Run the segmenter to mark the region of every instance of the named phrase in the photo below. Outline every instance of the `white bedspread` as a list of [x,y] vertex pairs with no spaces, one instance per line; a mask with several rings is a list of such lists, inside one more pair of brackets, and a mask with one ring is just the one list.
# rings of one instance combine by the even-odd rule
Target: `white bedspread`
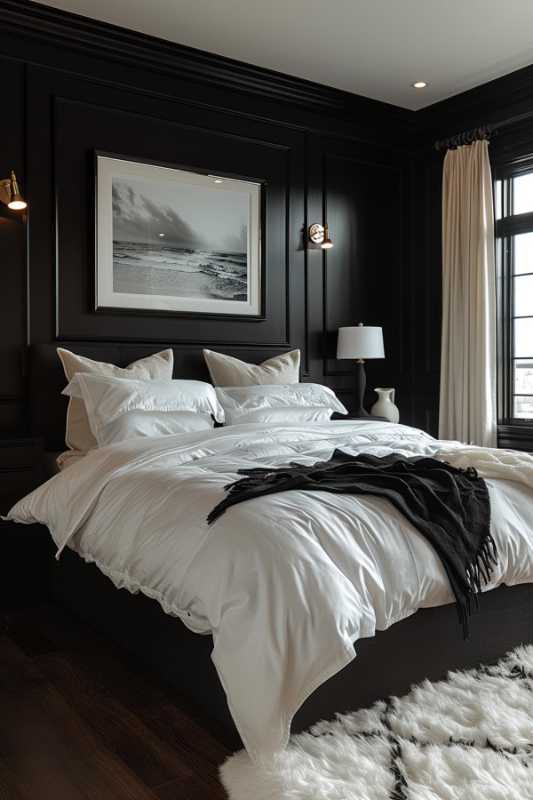
[[[418,608],[445,604],[453,600],[445,573],[431,546],[385,499],[293,491],[256,499],[233,506],[209,528],[206,523],[207,513],[224,497],[224,486],[237,478],[236,469],[247,466],[275,466],[295,460],[303,464],[329,458],[335,446],[350,452],[421,454],[447,453],[450,458],[459,453],[457,443],[440,443],[417,429],[375,421],[345,421],[292,427],[251,424],[156,439],[140,439],[95,450],[16,504],[9,517],[23,523],[41,522],[48,525],[60,551],[67,543],[88,561],[94,562],[116,585],[156,598],[167,613],[180,617],[194,632],[214,634],[213,660],[227,694],[229,706],[246,747],[253,756],[265,755],[286,745],[292,715],[312,691],[355,657],[353,643],[414,613]],[[492,531],[500,554],[491,585],[533,582],[533,490],[523,483],[488,479],[492,510]]]

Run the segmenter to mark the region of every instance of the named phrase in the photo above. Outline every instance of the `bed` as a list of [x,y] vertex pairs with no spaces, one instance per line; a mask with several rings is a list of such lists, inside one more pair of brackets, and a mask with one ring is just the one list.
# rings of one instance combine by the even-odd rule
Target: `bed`
[[[485,593],[471,625],[471,639],[463,641],[455,609],[428,544],[411,535],[407,558],[428,565],[420,584],[433,581],[431,597],[417,598],[411,573],[381,541],[382,558],[389,558],[391,590],[383,591],[371,560],[378,556],[363,543],[360,558],[365,590],[373,596],[368,604],[346,584],[346,553],[316,567],[324,552],[331,552],[332,542],[317,542],[317,530],[299,532],[314,556],[303,560],[310,566],[297,575],[303,587],[286,606],[279,598],[293,591],[295,583],[290,567],[293,560],[303,561],[294,536],[284,539],[285,531],[278,530],[271,556],[265,550],[270,534],[291,511],[285,497],[277,496],[275,520],[267,521],[273,502],[263,497],[250,513],[251,503],[229,512],[209,530],[198,528],[210,543],[209,561],[197,562],[209,570],[213,587],[233,568],[243,570],[248,593],[244,604],[233,595],[223,604],[224,618],[215,622],[216,591],[210,590],[211,609],[199,608],[191,593],[178,599],[171,596],[171,579],[159,574],[150,592],[130,570],[126,574],[97,552],[109,546],[110,534],[104,530],[115,498],[108,493],[132,472],[151,498],[161,490],[161,475],[149,465],[165,461],[187,481],[188,505],[203,520],[234,468],[226,459],[254,461],[259,449],[286,460],[299,453],[303,459],[323,447],[317,437],[340,446],[381,447],[386,439],[390,448],[415,452],[430,441],[413,429],[369,421],[365,423],[334,422],[310,431],[286,429],[281,437],[254,426],[241,426],[240,434],[220,428],[212,442],[200,442],[193,434],[187,442],[168,441],[146,448],[130,444],[104,457],[93,455],[93,468],[77,467],[77,501],[72,507],[94,523],[83,524],[83,534],[62,515],[53,533],[63,552],[53,575],[53,594],[57,600],[122,644],[196,704],[212,720],[230,745],[239,745],[233,720],[238,719],[240,734],[252,754],[282,746],[292,719],[292,730],[300,730],[316,720],[362,706],[388,694],[405,692],[414,681],[441,678],[447,670],[493,661],[516,644],[533,641],[533,563],[529,563],[533,534],[527,522],[529,505],[517,523],[511,556],[505,559],[515,586],[501,586]],[[30,352],[30,384],[32,433],[43,436],[49,450],[62,447],[65,405],[59,393],[65,382],[53,346],[38,346]],[[145,347],[72,344],[72,349],[93,358],[120,364],[149,353]],[[176,374],[206,379],[200,353],[192,348],[175,348]],[[285,667],[276,678],[276,649],[299,666],[298,680],[289,686]],[[190,474],[183,471],[194,448],[210,448],[207,462],[199,460]],[[232,705],[233,719],[210,656],[213,645],[210,628],[215,629],[215,660]],[[404,547],[401,521],[391,524],[390,547]],[[256,551],[244,552],[251,530],[264,530]],[[329,506],[328,515],[347,514],[349,498]],[[107,491],[110,502],[98,519],[84,507],[96,508]],[[363,500],[369,531],[377,503]],[[258,707],[248,716],[254,679],[257,685]],[[194,584],[194,569],[188,569],[180,580]],[[140,537],[156,529],[133,524]],[[232,556],[225,565],[226,541],[233,541]],[[260,361],[268,355],[258,350],[250,353],[249,359]],[[150,549],[150,535],[135,545]],[[432,607],[413,612],[423,599]],[[268,697],[270,673],[276,690]],[[116,586],[142,590],[135,595]],[[301,526],[302,518],[296,509],[295,519]],[[269,624],[279,616],[282,625]],[[174,497],[179,509],[179,491]],[[250,620],[250,605],[256,614]],[[161,547],[161,536],[153,550]]]

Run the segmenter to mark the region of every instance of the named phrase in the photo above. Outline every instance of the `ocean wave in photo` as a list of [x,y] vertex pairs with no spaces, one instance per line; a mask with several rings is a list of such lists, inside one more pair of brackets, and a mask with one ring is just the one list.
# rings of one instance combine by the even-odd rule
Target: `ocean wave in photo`
[[247,273],[247,253],[219,252],[215,251],[180,248],[165,244],[149,244],[119,241],[113,241],[113,288],[115,292],[166,296],[220,299],[246,302],[248,298]]

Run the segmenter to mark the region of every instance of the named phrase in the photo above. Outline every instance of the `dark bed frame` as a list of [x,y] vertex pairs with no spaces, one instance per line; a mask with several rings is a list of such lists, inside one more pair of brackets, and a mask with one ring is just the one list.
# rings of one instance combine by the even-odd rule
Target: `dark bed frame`
[[[455,604],[420,611],[370,639],[359,640],[356,645],[357,658],[312,694],[297,713],[293,722],[293,731],[302,730],[317,720],[332,717],[335,713],[360,708],[389,695],[406,693],[411,684],[427,678],[434,680],[444,677],[447,671],[493,662],[518,644],[533,642],[533,583],[510,588],[503,586],[482,596],[479,609],[472,618],[470,640],[463,641]],[[66,550],[52,572],[52,595],[55,601],[118,643],[191,702],[229,747],[240,747],[240,741],[227,707],[223,691],[210,658],[212,638],[192,633],[179,620],[165,614],[155,600],[118,589],[94,566],[86,564],[71,551]],[[66,401],[60,394],[65,382],[54,345],[35,345],[29,351],[30,414],[32,434],[43,437],[47,450],[63,450]],[[164,348],[155,346],[66,342],[62,346],[94,359],[123,365]],[[203,358],[197,347],[174,347],[176,377],[207,379]],[[258,363],[273,354],[269,351],[251,347],[244,356],[241,347],[237,356]],[[220,347],[219,351],[232,354],[231,349]]]

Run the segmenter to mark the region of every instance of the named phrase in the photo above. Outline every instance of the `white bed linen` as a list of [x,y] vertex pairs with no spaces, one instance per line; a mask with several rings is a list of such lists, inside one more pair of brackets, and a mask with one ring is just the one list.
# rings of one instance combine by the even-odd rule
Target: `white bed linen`
[[[278,465],[294,460],[309,464],[329,457],[336,446],[351,452],[418,454],[432,454],[444,445],[421,431],[401,425],[368,421],[340,421],[294,427],[248,424],[206,432],[129,441],[93,451],[19,502],[10,513],[10,518],[27,523],[37,521],[48,525],[60,551],[67,544],[102,570],[118,586],[156,598],[167,613],[179,616],[188,627],[199,633],[213,632],[214,646],[212,657],[228,698],[229,707],[249,753],[255,757],[265,756],[285,746],[292,717],[308,695],[355,657],[353,643],[414,613],[418,608],[444,604],[454,600],[445,573],[431,546],[386,499],[293,491],[263,497],[233,506],[209,528],[206,523],[207,514],[224,496],[224,486],[237,478],[238,467]],[[508,481],[488,480],[492,511],[492,531],[500,554],[490,587],[533,581],[533,494],[529,487]],[[445,443],[447,452],[460,445]]]

